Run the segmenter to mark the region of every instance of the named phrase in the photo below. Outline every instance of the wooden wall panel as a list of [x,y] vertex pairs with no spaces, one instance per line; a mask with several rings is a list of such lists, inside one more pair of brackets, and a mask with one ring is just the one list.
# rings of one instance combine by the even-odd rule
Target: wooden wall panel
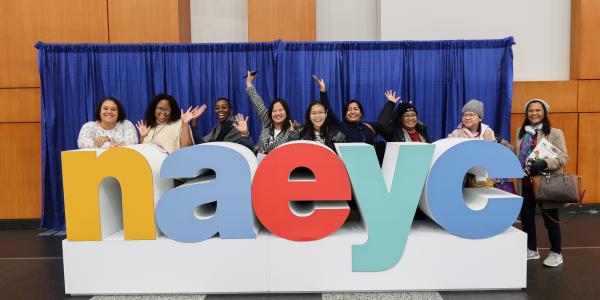
[[600,39],[597,38],[600,36],[600,1],[596,0],[571,0],[571,70],[570,79],[600,79],[600,50]]
[[288,41],[316,41],[316,0],[248,0],[248,35],[249,41],[254,42],[272,41],[278,39],[282,39]]
[[0,42],[3,46],[0,50],[0,68],[4,71],[0,72],[0,87],[39,87],[39,78],[37,66],[37,51],[34,47],[35,41],[74,43],[90,42],[101,43],[108,42],[108,31],[106,7],[106,0],[89,0],[85,1],[75,0],[1,0],[0,5]]
[[539,98],[545,100],[550,106],[550,112],[577,112],[577,93],[578,85],[576,80],[570,81],[532,81],[514,82],[513,86],[512,113],[524,113],[524,106],[527,101],[534,98]]
[[191,42],[190,4],[188,0],[108,0],[109,34],[111,43],[166,43]]
[[[578,163],[578,113],[550,113],[549,116],[552,126],[561,129],[564,133],[569,157],[569,161],[566,168],[568,172],[577,173]],[[514,146],[516,138],[515,133],[518,128],[520,128],[525,117],[525,114],[511,114],[511,141]]]
[[579,79],[581,75],[580,76],[581,42],[581,0],[571,0],[571,24],[570,33],[571,37],[570,42],[570,79],[574,80]]
[[586,203],[600,203],[600,158],[598,157],[600,153],[600,140],[598,137],[598,128],[600,128],[600,113],[581,113],[579,116],[579,136],[580,140],[579,155],[579,165],[578,174],[583,176],[584,187],[586,190],[586,194],[584,199]]
[[41,128],[39,123],[0,123],[0,140],[10,143],[10,145],[5,145],[0,153],[0,187],[0,219],[11,219],[40,218],[41,208]]
[[191,12],[190,5],[191,7],[190,0],[179,0],[178,7],[178,20],[179,38],[178,42],[183,43],[191,43]]
[[0,114],[0,123],[5,122],[41,122],[40,97],[40,88],[34,88],[14,89],[10,89],[0,89],[0,107],[4,110],[2,114]]
[[578,112],[600,112],[600,80],[579,80],[578,97]]

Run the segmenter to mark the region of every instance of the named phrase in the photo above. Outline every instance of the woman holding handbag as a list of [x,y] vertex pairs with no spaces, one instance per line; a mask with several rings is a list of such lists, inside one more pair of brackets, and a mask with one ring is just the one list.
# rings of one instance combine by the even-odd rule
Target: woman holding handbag
[[[527,259],[539,259],[540,255],[537,248],[535,221],[535,211],[536,203],[533,192],[530,176],[541,174],[561,174],[568,161],[568,155],[563,132],[559,129],[552,127],[548,116],[549,106],[543,99],[531,99],[525,105],[525,111],[526,117],[521,128],[517,129],[515,151],[526,174],[522,181],[522,190],[523,202],[520,214],[521,222],[523,229],[527,234],[528,243]],[[548,233],[551,247],[548,257],[544,260],[543,265],[550,267],[556,267],[563,263],[563,258],[561,252],[561,235],[559,223],[552,221],[559,219],[559,206],[544,205],[543,221]],[[561,151],[556,158],[545,157],[533,160],[528,158],[539,142],[544,138]]]

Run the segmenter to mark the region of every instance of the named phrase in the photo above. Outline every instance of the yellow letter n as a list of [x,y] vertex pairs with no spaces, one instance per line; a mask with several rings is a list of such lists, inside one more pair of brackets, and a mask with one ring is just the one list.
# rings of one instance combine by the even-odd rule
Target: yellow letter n
[[[101,240],[109,234],[120,229],[121,223],[123,227],[125,240],[154,240],[156,236],[153,184],[153,175],[150,165],[143,155],[132,149],[120,147],[107,150],[65,151],[61,153],[67,240]],[[118,204],[119,184],[120,188],[122,211],[122,222],[119,214],[121,208]],[[101,213],[101,192],[107,203]],[[102,222],[114,224],[113,225],[101,224]]]

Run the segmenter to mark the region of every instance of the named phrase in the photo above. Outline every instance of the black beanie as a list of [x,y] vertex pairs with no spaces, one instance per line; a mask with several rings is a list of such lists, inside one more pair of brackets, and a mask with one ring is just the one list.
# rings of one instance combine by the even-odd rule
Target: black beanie
[[400,102],[397,107],[397,109],[398,117],[402,116],[405,113],[409,111],[414,111],[416,115],[417,114],[418,114],[415,107],[413,106],[411,102]]

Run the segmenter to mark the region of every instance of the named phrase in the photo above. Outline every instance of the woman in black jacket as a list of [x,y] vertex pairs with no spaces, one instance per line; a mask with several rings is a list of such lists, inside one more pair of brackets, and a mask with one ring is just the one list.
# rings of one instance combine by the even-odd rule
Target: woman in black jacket
[[[426,125],[419,121],[417,111],[411,102],[404,102],[400,101],[400,97],[396,97],[396,93],[392,90],[384,92],[388,101],[384,106],[379,116],[377,124],[378,132],[381,135],[389,142],[421,142],[430,143],[431,140],[428,134]],[[393,108],[399,103],[396,109]]]
[[341,131],[339,127],[328,118],[328,111],[330,110],[319,101],[314,100],[309,105],[306,111],[305,116],[306,120],[302,130],[300,133],[300,139],[315,141],[324,144],[334,151],[335,151],[334,143],[345,143],[345,136]]
[[331,110],[328,98],[328,92],[327,92],[324,80],[319,78],[313,74],[313,78],[318,85],[320,90],[320,101],[328,110],[329,118],[333,124],[337,125],[345,136],[347,143],[357,143],[362,142],[374,145],[376,133],[371,125],[362,121],[363,113],[363,109],[361,103],[356,100],[350,100],[346,102],[343,108],[343,121],[340,120],[335,112]]

